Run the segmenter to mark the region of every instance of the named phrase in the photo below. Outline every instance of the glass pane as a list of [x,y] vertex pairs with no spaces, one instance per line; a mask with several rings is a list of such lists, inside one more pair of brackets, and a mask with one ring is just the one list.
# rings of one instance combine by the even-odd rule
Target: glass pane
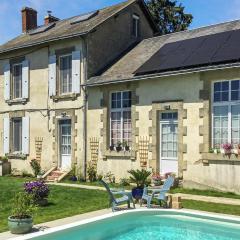
[[[240,105],[234,105],[234,107],[233,105],[231,109],[232,121],[232,131],[231,129],[232,137],[232,143],[235,145],[237,145],[240,144]],[[236,147],[238,146],[234,146]]]
[[239,90],[239,80],[233,80],[235,81],[231,81],[231,90]]
[[232,101],[239,100],[239,92],[237,91],[232,91],[231,94],[231,99]]
[[13,151],[16,152],[20,152],[22,149],[22,119],[14,119],[13,122]]
[[227,92],[222,92],[222,96],[221,101],[228,101],[229,99],[229,93]]
[[221,144],[226,143],[227,143],[228,139],[228,106],[217,106],[219,107],[214,107],[213,112],[213,143],[214,147],[220,147]]
[[13,97],[14,99],[19,98],[23,97],[22,96],[22,64],[17,64],[19,65],[14,65],[13,68]]
[[215,84],[214,82],[214,92],[219,91],[221,91],[221,83],[220,82],[216,82]]
[[225,81],[221,82],[221,91],[228,91],[229,89],[229,81]]
[[61,93],[71,93],[72,91],[72,56],[70,55],[66,56],[64,56],[60,57],[60,87]]

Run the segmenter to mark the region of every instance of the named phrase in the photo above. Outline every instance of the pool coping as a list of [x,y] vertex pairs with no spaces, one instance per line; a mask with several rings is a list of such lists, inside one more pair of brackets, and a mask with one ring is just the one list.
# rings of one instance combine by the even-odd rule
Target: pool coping
[[91,217],[87,219],[80,220],[73,223],[70,223],[54,227],[48,229],[33,233],[29,233],[29,234],[12,238],[9,238],[9,240],[28,240],[37,237],[43,236],[56,232],[68,229],[82,225],[94,222],[112,217],[122,215],[131,212],[145,212],[149,211],[149,212],[153,211],[166,212],[173,212],[186,214],[190,214],[197,215],[203,217],[215,218],[215,219],[231,221],[235,221],[240,223],[240,217],[224,214],[212,213],[195,210],[182,209],[178,210],[174,209],[144,209],[138,208],[140,209],[128,210],[127,210],[116,212],[107,213],[99,216]]

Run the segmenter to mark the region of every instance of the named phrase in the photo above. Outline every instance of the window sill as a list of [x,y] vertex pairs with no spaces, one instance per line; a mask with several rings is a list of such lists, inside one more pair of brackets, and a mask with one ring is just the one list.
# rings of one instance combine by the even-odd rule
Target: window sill
[[29,100],[25,98],[21,98],[23,99],[16,99],[8,100],[5,102],[9,104],[7,105],[21,104],[27,104],[25,103]]
[[53,101],[58,102],[56,101],[68,100],[72,100],[72,101],[76,100],[76,99],[78,96],[78,94],[74,93],[70,94],[62,95],[54,96],[52,97]]
[[137,160],[136,159],[136,151],[131,150],[129,151],[119,151],[121,152],[107,150],[104,152],[103,159],[104,160],[106,161],[107,159],[116,158],[129,159],[133,161]]
[[232,164],[235,163],[239,163],[240,165],[240,155],[230,154],[232,155],[227,155],[220,153],[217,154],[213,153],[203,153],[202,155],[202,159],[200,160],[204,165],[208,165],[212,163],[215,164],[224,164],[228,163]]
[[26,160],[27,159],[27,155],[19,153],[11,153],[7,155],[8,159],[17,159]]

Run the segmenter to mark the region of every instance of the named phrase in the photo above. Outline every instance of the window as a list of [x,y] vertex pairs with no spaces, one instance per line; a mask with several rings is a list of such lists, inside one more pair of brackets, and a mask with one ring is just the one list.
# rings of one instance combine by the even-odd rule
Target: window
[[15,152],[21,152],[22,150],[22,118],[15,118],[13,119],[12,120],[12,151]]
[[140,23],[139,24],[140,19],[139,16],[138,16],[134,14],[132,17],[133,24],[132,25],[133,28],[132,31],[133,36],[137,38],[138,36],[139,38]]
[[19,64],[14,64],[12,67],[12,89],[13,99],[17,99],[22,98],[22,65],[21,63]]
[[131,106],[132,102],[131,98],[131,92],[129,91],[125,91],[121,92],[115,92],[111,94],[111,102],[110,123],[110,131],[111,145],[112,145],[116,146],[118,142],[127,142],[128,145],[131,146],[132,127],[131,114]]
[[222,144],[227,143],[232,143],[236,147],[240,142],[240,80],[233,80],[231,81],[227,81],[215,82],[213,88],[213,98],[212,121],[213,126],[212,133],[212,144],[214,148],[220,148]]
[[67,94],[72,92],[72,55],[65,55],[59,57],[59,68],[60,90],[60,94]]

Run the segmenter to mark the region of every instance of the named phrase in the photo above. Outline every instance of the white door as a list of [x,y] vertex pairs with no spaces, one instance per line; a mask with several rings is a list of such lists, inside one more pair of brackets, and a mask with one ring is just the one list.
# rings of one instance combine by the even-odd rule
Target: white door
[[71,169],[71,120],[67,119],[68,120],[62,120],[59,122],[60,132],[60,168],[63,170],[67,170]]
[[171,172],[178,174],[178,113],[176,112],[164,112],[166,113],[161,113],[160,119],[160,173],[163,174]]

